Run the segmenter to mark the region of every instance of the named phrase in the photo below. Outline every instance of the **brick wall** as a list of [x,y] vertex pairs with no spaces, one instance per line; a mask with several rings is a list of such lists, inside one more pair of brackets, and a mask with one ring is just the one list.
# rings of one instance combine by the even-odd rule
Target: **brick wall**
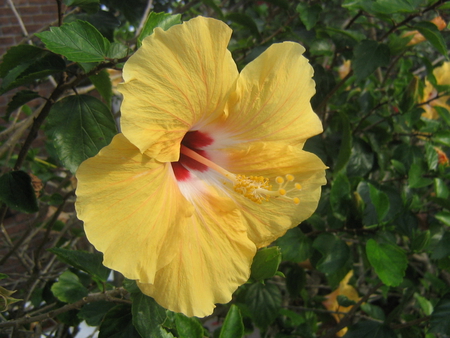
[[[26,43],[27,33],[29,37],[43,28],[57,21],[57,5],[56,0],[11,0],[20,19],[15,14],[10,4],[10,0],[2,0],[0,3],[0,58],[10,47],[20,43]],[[6,106],[13,95],[13,91],[0,96],[0,117],[5,115]],[[22,21],[24,29],[21,26],[20,20]]]

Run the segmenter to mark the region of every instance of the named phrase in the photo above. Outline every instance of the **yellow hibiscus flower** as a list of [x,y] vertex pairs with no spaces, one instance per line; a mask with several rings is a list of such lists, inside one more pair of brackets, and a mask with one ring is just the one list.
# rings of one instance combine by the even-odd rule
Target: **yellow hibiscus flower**
[[227,47],[232,30],[220,20],[199,17],[164,31],[158,28],[144,40],[142,46],[126,63],[123,70],[124,83],[118,87],[123,95],[121,126],[122,133],[114,137],[111,144],[101,150],[98,155],[83,162],[77,172],[78,183],[76,208],[90,242],[104,254],[104,265],[120,272],[127,278],[135,280],[142,292],[152,297],[165,308],[191,316],[205,316],[211,314],[216,303],[227,303],[236,289],[248,280],[251,266],[256,250],[269,244],[312,214],[317,206],[326,167],[318,157],[301,149],[306,140],[322,131],[321,122],[311,108],[310,100],[315,91],[312,68],[302,55],[304,48],[297,43],[287,42],[273,45],[239,73]]
[[[429,102],[426,104],[422,105],[422,107],[425,111],[422,116],[429,119],[437,119],[439,116],[437,112],[434,108],[434,106],[440,106],[445,108],[450,111],[450,105],[447,103],[450,99],[450,95],[443,95],[437,91],[435,87],[428,81],[426,80],[422,98],[422,102]],[[450,62],[444,62],[442,66],[436,67],[433,71],[436,81],[438,85],[450,85]],[[436,99],[432,99],[436,97]]]

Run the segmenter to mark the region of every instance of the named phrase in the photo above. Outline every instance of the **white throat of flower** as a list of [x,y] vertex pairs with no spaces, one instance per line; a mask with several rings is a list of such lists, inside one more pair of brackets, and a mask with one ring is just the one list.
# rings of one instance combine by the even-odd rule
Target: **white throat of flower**
[[185,146],[181,145],[181,153],[206,166],[214,170],[223,176],[227,180],[232,182],[234,190],[249,199],[260,204],[265,201],[269,201],[270,197],[277,198],[281,198],[292,202],[296,204],[300,204],[300,198],[291,196],[302,189],[301,184],[294,182],[294,176],[290,174],[285,175],[286,180],[280,176],[276,177],[275,182],[278,186],[277,190],[272,190],[272,186],[269,179],[262,176],[256,176],[236,175],[230,172]]

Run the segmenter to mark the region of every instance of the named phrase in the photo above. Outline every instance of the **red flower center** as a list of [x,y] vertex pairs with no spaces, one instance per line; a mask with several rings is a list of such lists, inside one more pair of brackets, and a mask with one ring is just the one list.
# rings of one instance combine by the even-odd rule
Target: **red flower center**
[[[202,172],[206,171],[208,168],[207,166],[187,156],[182,153],[180,153],[179,161],[171,163],[177,181],[184,181],[188,180],[191,176],[190,170],[194,170]],[[187,132],[182,141],[181,144],[190,149],[196,152],[202,156],[208,159],[208,156],[205,150],[201,149],[213,143],[214,139],[207,134],[199,131],[191,131]]]

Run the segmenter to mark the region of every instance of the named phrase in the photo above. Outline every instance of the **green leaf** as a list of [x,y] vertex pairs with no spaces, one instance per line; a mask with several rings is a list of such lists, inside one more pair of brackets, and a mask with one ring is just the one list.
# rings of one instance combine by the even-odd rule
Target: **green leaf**
[[98,338],[142,338],[139,334],[134,327],[132,323],[132,319],[131,306],[127,304],[121,304],[117,305],[107,312],[100,326]]
[[6,112],[6,119],[9,119],[9,117],[11,113],[25,104],[30,101],[41,97],[37,92],[28,90],[22,90],[14,95],[14,96],[8,104],[8,106]]
[[417,9],[407,0],[377,0],[373,5],[372,9],[377,12],[380,13],[384,14],[405,13],[410,13],[415,11]]
[[204,331],[202,326],[197,318],[193,317],[188,317],[181,313],[175,313],[175,320],[176,328],[180,338],[204,338]]
[[386,243],[377,243],[374,239],[369,239],[366,245],[366,253],[370,264],[374,267],[375,271],[384,284],[391,286],[398,286],[403,280],[408,263],[408,261],[405,252],[398,246]]
[[348,332],[345,334],[345,338],[360,338],[364,337],[365,338],[397,338],[397,336],[393,330],[387,326],[382,323],[371,321],[361,321],[356,324],[352,326],[350,326]]
[[251,17],[246,14],[234,12],[227,15],[226,16],[226,20],[240,25],[248,29],[254,36],[259,38],[260,34],[260,33],[257,26],[255,22]]
[[42,79],[48,76],[64,71],[66,67],[65,63],[59,56],[49,52],[43,52],[34,57],[26,60],[9,70],[9,71],[3,79],[0,90],[0,95],[12,89],[19,87],[19,86],[32,84],[34,80]]
[[350,255],[350,251],[347,244],[336,236],[332,234],[328,233],[322,233],[315,239],[313,243],[313,247],[319,251],[322,256],[315,266],[320,271],[324,273],[331,274],[335,273],[344,266],[348,260]]
[[84,305],[79,312],[78,315],[79,318],[86,321],[89,326],[99,326],[107,312],[112,309],[115,305],[115,303],[106,301],[96,301],[98,302],[89,303]]
[[444,145],[450,147],[450,131],[444,130],[436,132],[431,139],[436,142]]
[[433,145],[429,143],[425,143],[426,158],[429,170],[436,170],[436,169],[438,165],[438,155]]
[[438,212],[435,216],[435,218],[442,222],[444,224],[448,226],[450,226],[450,212],[448,211],[440,211],[442,212]]
[[114,42],[110,44],[110,45],[107,52],[107,57],[111,59],[119,59],[123,58],[128,55],[129,50],[130,49],[126,46],[122,44],[117,42]]
[[432,251],[431,256],[432,259],[441,259],[449,256],[450,254],[450,232],[445,231],[447,232],[444,232],[440,240],[437,244]]
[[222,326],[220,332],[219,338],[239,338],[243,337],[244,333],[244,326],[241,314],[238,307],[236,305],[232,304],[229,310]]
[[165,329],[162,327],[162,323],[167,319],[166,311],[152,298],[143,294],[143,293],[139,291],[132,294],[132,305],[133,325],[142,337],[150,336],[156,338],[164,338]]
[[450,314],[450,293],[448,293],[442,297],[436,305],[432,314],[431,315],[430,324],[430,328],[429,332],[434,333],[439,333],[445,335],[450,335],[450,320],[449,322]]
[[99,0],[64,0],[64,4],[69,7],[76,6],[80,7],[80,8],[86,12],[91,14],[95,13],[99,10],[100,6]]
[[362,40],[356,47],[354,51],[354,57],[352,61],[353,68],[358,82],[365,79],[379,67],[386,66],[389,64],[390,58],[390,53],[389,48],[387,45],[371,40]]
[[336,176],[332,184],[330,195],[330,203],[333,214],[336,218],[343,221],[347,219],[351,202],[351,188],[350,183],[347,177],[343,172],[339,172]]
[[166,30],[171,27],[177,24],[181,24],[181,14],[177,14],[173,15],[169,13],[159,13],[151,12],[147,18],[141,32],[138,37],[137,42],[138,46],[141,46],[142,42],[144,38],[152,34],[154,29],[157,27],[159,27],[164,30]]
[[109,109],[111,105],[111,101],[113,94],[112,89],[112,85],[110,77],[108,71],[104,69],[98,73],[98,74],[90,76],[89,78],[94,85],[97,90],[106,102],[106,103]]
[[60,27],[53,27],[48,31],[36,34],[45,44],[46,48],[55,53],[63,55],[68,59],[75,62],[100,62],[106,59],[110,45],[109,41],[101,35],[101,34],[94,26],[87,22],[79,20],[66,24],[65,24]]
[[302,231],[298,228],[294,228],[287,231],[285,235],[280,238],[276,241],[276,245],[280,247],[281,249],[283,260],[286,260],[298,263],[304,261],[310,257],[312,252],[312,240],[304,235]]
[[9,207],[13,209],[28,213],[33,213],[38,211],[39,209],[37,202],[36,195],[33,188],[31,178],[28,174],[22,171],[14,171],[3,174],[0,178],[0,201],[4,203]]
[[444,107],[437,106],[433,106],[433,108],[437,111],[439,115],[445,123],[449,126],[450,126],[450,111]]
[[278,267],[281,262],[281,252],[280,247],[274,246],[269,248],[264,248],[258,251],[255,256],[251,268],[251,277],[258,281],[273,277],[278,270]]
[[353,300],[350,300],[347,296],[343,295],[338,295],[336,298],[337,301],[340,306],[344,307],[348,307],[356,304],[357,303]]
[[9,48],[7,52],[3,56],[2,61],[0,64],[0,77],[3,78],[13,69],[22,64],[32,64],[33,60],[41,58],[44,55],[48,54],[48,52],[41,48],[31,45],[25,44],[23,45],[19,45]]
[[422,176],[426,173],[423,168],[419,163],[413,163],[410,168],[409,172],[408,173],[408,178],[409,186],[412,188],[420,188],[428,186],[432,184],[434,182],[430,179]]
[[61,301],[67,303],[72,303],[77,301],[88,295],[88,291],[83,285],[80,281],[77,275],[69,271],[66,271],[60,275],[57,282],[52,285],[51,290],[54,296]]
[[369,183],[369,187],[370,197],[373,204],[376,210],[376,212],[378,217],[378,221],[380,224],[387,214],[388,214],[390,206],[390,202],[388,197],[387,194],[380,190],[376,188],[376,187]]
[[59,260],[80,270],[84,271],[90,275],[95,277],[104,282],[106,282],[110,274],[111,270],[105,267],[102,263],[103,259],[103,255],[100,253],[91,253],[79,250],[70,250],[62,248],[52,248],[48,250],[57,256]]
[[347,115],[343,113],[339,113],[339,118],[341,125],[341,131],[342,139],[339,152],[338,154],[337,161],[334,167],[334,172],[338,173],[341,169],[345,168],[350,158],[352,149],[352,133],[349,120]]
[[214,11],[217,15],[219,19],[223,19],[224,16],[222,11],[219,6],[218,6],[214,0],[201,0],[201,2],[205,4],[207,6],[213,9]]
[[304,3],[299,3],[296,8],[297,13],[299,13],[300,18],[303,23],[308,31],[312,29],[316,24],[319,19],[320,15],[322,11],[322,7],[318,4],[314,4],[310,6]]
[[414,297],[419,304],[420,307],[426,316],[431,315],[431,314],[433,311],[433,306],[429,300],[417,293],[414,293]]
[[264,284],[258,282],[249,287],[245,298],[245,302],[250,312],[255,324],[259,327],[263,329],[267,328],[276,318],[280,310],[282,297],[279,289],[276,285],[268,283]]
[[433,46],[437,51],[448,58],[448,52],[446,44],[444,39],[441,33],[435,24],[426,21],[417,22],[413,27],[417,29]]
[[79,165],[85,160],[97,154],[101,148],[109,144],[117,130],[113,117],[109,109],[100,101],[92,96],[84,95],[73,95],[65,98],[59,101],[52,107],[48,120],[48,130],[53,140],[56,151],[63,164],[73,173],[75,173]]
[[382,308],[376,305],[374,305],[370,303],[365,303],[361,304],[361,308],[369,317],[382,321],[386,320],[385,319],[385,314]]

